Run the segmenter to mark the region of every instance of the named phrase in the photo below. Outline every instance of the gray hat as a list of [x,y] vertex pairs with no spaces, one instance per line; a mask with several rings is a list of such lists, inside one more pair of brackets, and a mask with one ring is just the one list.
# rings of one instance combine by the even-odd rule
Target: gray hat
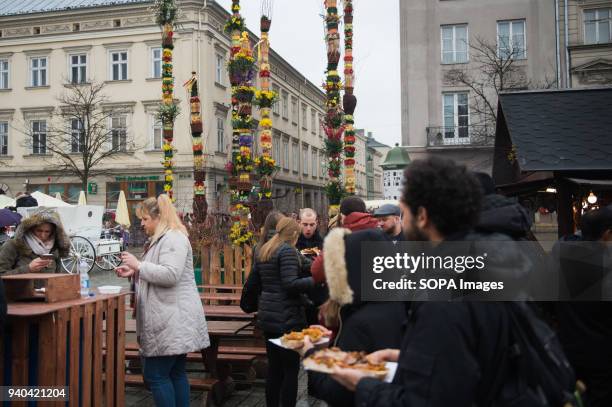
[[391,204],[384,204],[374,211],[374,217],[393,216],[400,216],[400,210],[399,206]]

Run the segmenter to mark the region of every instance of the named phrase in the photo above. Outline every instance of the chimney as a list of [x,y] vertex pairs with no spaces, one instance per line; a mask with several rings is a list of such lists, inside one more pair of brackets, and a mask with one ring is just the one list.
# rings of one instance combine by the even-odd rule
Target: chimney
[[370,131],[371,132],[367,132],[367,136],[368,138],[372,138],[372,132]]

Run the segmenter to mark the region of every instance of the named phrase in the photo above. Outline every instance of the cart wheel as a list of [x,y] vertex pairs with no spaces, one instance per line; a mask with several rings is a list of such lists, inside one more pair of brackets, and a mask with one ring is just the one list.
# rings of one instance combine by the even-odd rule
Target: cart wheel
[[110,253],[96,257],[95,263],[101,270],[109,271],[113,270],[120,265],[122,261],[120,257],[120,253]]
[[83,237],[79,236],[73,236],[71,239],[71,244],[69,256],[61,259],[62,268],[69,274],[79,274],[79,269],[78,269],[81,259],[85,260],[89,267],[88,272],[92,270],[95,262],[95,250],[90,241]]

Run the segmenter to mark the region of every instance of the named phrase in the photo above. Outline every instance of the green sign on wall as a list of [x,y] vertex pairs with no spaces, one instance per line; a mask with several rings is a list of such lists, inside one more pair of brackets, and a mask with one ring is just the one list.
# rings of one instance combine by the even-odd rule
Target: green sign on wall
[[115,181],[157,181],[159,180],[159,176],[117,176],[119,177],[115,177]]
[[88,194],[91,195],[96,195],[98,191],[98,187],[97,183],[93,182],[89,182],[91,183],[88,183]]

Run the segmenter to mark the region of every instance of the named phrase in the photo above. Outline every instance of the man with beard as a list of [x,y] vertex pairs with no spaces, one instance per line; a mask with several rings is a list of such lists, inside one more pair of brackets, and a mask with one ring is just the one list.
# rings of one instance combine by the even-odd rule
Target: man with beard
[[[448,301],[412,303],[408,316],[408,325],[400,349],[388,349],[376,352],[369,356],[371,362],[378,363],[390,361],[400,364],[391,384],[365,376],[360,370],[335,368],[334,378],[350,390],[355,391],[355,405],[365,407],[401,406],[412,407],[456,407],[489,406],[499,401],[501,405],[509,405],[519,398],[522,404],[512,404],[520,407],[538,405],[526,394],[506,393],[505,379],[516,379],[506,352],[510,345],[510,320],[507,306],[500,302],[471,302]],[[482,193],[478,180],[464,168],[452,162],[434,157],[412,162],[405,171],[401,203],[404,234],[408,240],[433,242],[456,241],[468,242],[495,241],[502,248],[497,255],[498,261],[502,264],[522,255],[513,246],[512,238],[499,234],[477,234],[472,231],[478,220],[482,201]],[[516,274],[525,271],[517,267]]]
[[378,225],[385,233],[391,241],[395,242],[404,240],[401,223],[400,214],[400,209],[397,205],[389,204],[385,204],[374,211],[374,216],[378,221]]

